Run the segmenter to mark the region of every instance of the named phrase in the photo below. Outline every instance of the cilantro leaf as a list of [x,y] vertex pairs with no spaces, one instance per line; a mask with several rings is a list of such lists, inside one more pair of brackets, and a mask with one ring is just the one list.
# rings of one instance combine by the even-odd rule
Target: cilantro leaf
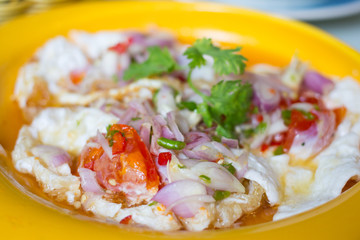
[[241,80],[229,81],[221,81],[212,87],[210,96],[203,94],[200,90],[196,88],[191,80],[191,75],[194,68],[204,66],[206,62],[204,55],[211,56],[214,60],[213,68],[217,74],[221,75],[236,74],[240,74],[244,72],[246,58],[236,53],[242,48],[238,47],[233,49],[221,49],[213,45],[211,39],[204,38],[194,41],[196,42],[183,53],[190,61],[189,65],[190,69],[187,80],[189,85],[194,91],[196,93],[202,97],[204,101],[202,103],[198,104],[196,110],[202,117],[205,124],[209,127],[215,122],[217,125],[216,131],[219,136],[223,136],[232,139],[235,126],[246,121],[250,107],[252,95],[252,89],[250,84],[243,84]]
[[234,74],[240,74],[244,72],[245,67],[245,63],[244,63],[247,59],[241,55],[235,53],[240,51],[242,49],[239,47],[232,49],[221,49],[213,45],[211,39],[204,38],[196,40],[194,44],[185,51],[184,54],[187,58],[191,60],[189,66],[192,70],[196,67],[200,67],[206,64],[206,59],[205,61],[204,55],[210,55],[214,60],[214,65],[213,65],[215,72],[221,75]]
[[209,104],[205,102],[199,104],[197,109],[199,114],[201,114],[206,125],[210,127],[214,121],[218,125],[216,130],[218,135],[223,136],[228,138],[232,138],[235,126],[245,122],[247,119],[252,97],[252,89],[250,84],[243,84],[239,79],[234,81],[222,81],[212,87],[211,94],[207,99]]
[[174,71],[177,67],[177,63],[175,61],[172,57],[168,49],[166,48],[161,49],[160,47],[156,46],[148,47],[149,56],[147,60],[142,63],[132,63],[129,67],[124,73],[123,79],[126,81],[134,79],[136,80],[141,78],[159,74],[166,73]]

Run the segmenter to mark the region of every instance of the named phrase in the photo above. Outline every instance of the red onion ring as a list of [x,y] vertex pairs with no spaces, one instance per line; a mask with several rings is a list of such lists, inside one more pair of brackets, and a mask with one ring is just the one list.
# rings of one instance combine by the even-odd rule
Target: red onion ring
[[334,88],[335,85],[333,81],[332,81],[328,78],[315,71],[307,71],[304,76],[303,81],[303,86],[304,88],[315,92],[320,94],[324,94],[330,91]]
[[259,107],[262,111],[269,112],[277,108],[280,102],[281,98],[279,91],[270,85],[265,82],[256,81],[253,85],[254,93],[253,101],[255,105]]
[[[156,201],[162,204],[167,208],[171,206],[173,211],[177,216],[187,218],[195,216],[199,209],[202,205],[202,203],[198,201],[194,202],[188,202],[186,201],[182,202],[178,201],[189,196],[205,195],[207,194],[206,187],[202,184],[196,181],[192,180],[179,180],[181,181],[176,181],[169,184],[164,187],[158,191],[158,193],[154,196],[152,200]],[[177,202],[179,204],[172,205]]]
[[97,132],[97,142],[100,144],[104,151],[107,156],[108,156],[111,160],[113,156],[112,152],[112,148],[110,147],[108,142],[103,135],[104,134],[101,134],[98,130]]
[[96,173],[86,168],[79,168],[78,171],[80,177],[82,190],[83,189],[86,192],[91,192],[97,194],[104,194],[104,191],[99,184],[96,179]]
[[71,159],[70,155],[64,150],[61,148],[55,146],[45,145],[37,145],[31,149],[31,152],[35,155],[33,156],[38,157],[45,160],[50,163],[55,167],[57,167],[63,164],[68,163]]
[[179,141],[184,141],[184,137],[182,133],[180,131],[175,121],[175,114],[172,110],[172,112],[168,112],[167,115],[168,124],[170,128],[170,129],[173,133],[175,135],[175,139]]
[[239,147],[239,143],[237,139],[231,139],[223,137],[221,138],[221,142],[231,148],[237,148]]

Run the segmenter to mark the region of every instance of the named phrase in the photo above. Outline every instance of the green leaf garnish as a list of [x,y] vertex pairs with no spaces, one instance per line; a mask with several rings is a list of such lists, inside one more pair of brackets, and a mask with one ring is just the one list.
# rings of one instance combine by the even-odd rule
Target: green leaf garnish
[[263,134],[265,131],[267,127],[267,123],[266,122],[262,122],[258,124],[258,127],[257,125],[254,131],[256,134]]
[[182,169],[186,168],[186,166],[182,164],[178,164],[178,168]]
[[157,201],[153,201],[147,206],[152,206],[158,204],[158,202]]
[[196,110],[202,117],[205,124],[209,127],[214,123],[216,123],[217,127],[216,131],[219,136],[223,136],[232,139],[235,126],[240,124],[246,121],[251,102],[252,94],[252,90],[251,85],[246,83],[244,85],[240,80],[230,81],[222,81],[213,86],[211,90],[211,95],[207,96],[194,86],[191,80],[191,74],[194,68],[203,66],[207,63],[203,55],[210,55],[214,60],[214,64],[213,66],[216,73],[221,75],[228,74],[240,74],[244,71],[246,59],[242,55],[236,54],[241,48],[227,49],[223,50],[213,45],[210,39],[203,38],[196,41],[193,46],[189,47],[184,53],[190,61],[189,65],[190,69],[187,80],[190,87],[199,95],[204,99],[203,103],[198,104]]
[[245,138],[251,138],[255,133],[255,129],[251,128],[247,129],[243,129],[242,132]]
[[140,117],[135,117],[130,119],[132,120],[130,121],[135,121],[143,119]]
[[199,177],[204,183],[209,184],[211,183],[211,178],[205,175],[200,175]]
[[305,119],[310,120],[314,120],[315,119],[314,115],[310,112],[305,111],[303,110],[297,109],[298,111],[302,113],[305,118]]
[[275,156],[279,155],[284,154],[284,150],[282,145],[279,146],[275,149],[273,153]]
[[190,101],[183,101],[179,103],[178,102],[177,107],[180,109],[187,109],[191,111],[192,111],[196,110],[197,106],[198,105],[194,102]]
[[241,50],[240,46],[233,49],[221,49],[213,45],[211,39],[204,38],[196,40],[194,44],[185,51],[184,56],[185,54],[190,61],[189,66],[192,70],[196,67],[200,67],[206,64],[206,59],[205,61],[204,55],[210,55],[214,60],[214,65],[213,65],[215,72],[221,75],[227,75],[232,73],[237,74],[243,73],[245,68],[245,62],[247,59],[241,55],[235,54]]
[[228,191],[224,191],[216,190],[213,195],[213,198],[217,201],[222,200],[230,196],[231,193]]
[[291,120],[291,110],[283,110],[282,113],[282,118],[284,122],[284,124],[288,126],[289,124],[290,126]]
[[132,63],[129,67],[124,73],[123,79],[126,81],[134,79],[135,80],[146,77],[174,71],[177,67],[177,63],[175,61],[172,57],[168,49],[166,48],[161,49],[160,47],[156,46],[148,47],[149,56],[147,60],[142,63]]
[[233,163],[222,163],[224,164],[220,164],[227,169],[230,173],[234,175],[236,171],[235,167],[231,164]]

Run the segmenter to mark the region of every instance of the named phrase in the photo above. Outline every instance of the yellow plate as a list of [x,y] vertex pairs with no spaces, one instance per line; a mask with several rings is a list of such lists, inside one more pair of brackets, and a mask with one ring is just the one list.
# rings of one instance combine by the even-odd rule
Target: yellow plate
[[[243,46],[243,52],[251,64],[261,62],[282,65],[287,64],[294,52],[298,51],[300,58],[311,62],[311,66],[327,74],[341,76],[351,75],[359,80],[360,55],[331,36],[304,24],[274,17],[259,13],[227,6],[208,3],[149,2],[95,2],[80,4],[47,12],[43,14],[25,17],[3,25],[0,30],[0,142],[8,151],[12,149],[21,121],[19,112],[10,99],[19,67],[29,59],[36,49],[48,39],[60,34],[65,34],[71,29],[81,29],[92,31],[103,29],[122,29],[127,28],[144,29],[152,25],[172,31],[184,41],[191,41],[198,37],[206,36],[224,44],[237,44]],[[335,200],[313,210],[285,220],[237,229],[222,230],[197,233],[160,233],[148,231],[144,232],[134,230],[122,229],[118,227],[79,219],[45,206],[33,200],[18,190],[4,177],[0,177],[0,219],[1,239],[102,239],[220,239],[324,239],[360,239],[359,221],[360,209],[360,185],[358,184]]]

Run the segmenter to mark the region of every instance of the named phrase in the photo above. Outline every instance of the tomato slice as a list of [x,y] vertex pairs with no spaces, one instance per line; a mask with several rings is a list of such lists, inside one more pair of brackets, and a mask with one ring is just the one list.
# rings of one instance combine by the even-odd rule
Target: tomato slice
[[290,149],[295,137],[301,132],[308,130],[311,127],[315,125],[316,127],[316,123],[317,117],[316,119],[315,115],[313,119],[308,119],[299,111],[295,109],[294,109],[292,110],[291,111],[291,118],[289,127],[288,131],[284,140],[284,152],[288,152]]
[[[154,161],[144,143],[139,136],[135,129],[128,125],[114,124],[108,130],[107,139],[112,149],[113,156],[111,160],[105,153],[102,147],[97,148],[91,147],[83,150],[83,153],[80,157],[81,166],[92,170],[96,172],[97,179],[100,185],[106,189],[116,192],[123,192],[128,198],[132,199],[136,202],[146,199],[150,199],[158,190],[159,182],[159,178]],[[96,141],[96,138],[93,138],[89,141]]]

